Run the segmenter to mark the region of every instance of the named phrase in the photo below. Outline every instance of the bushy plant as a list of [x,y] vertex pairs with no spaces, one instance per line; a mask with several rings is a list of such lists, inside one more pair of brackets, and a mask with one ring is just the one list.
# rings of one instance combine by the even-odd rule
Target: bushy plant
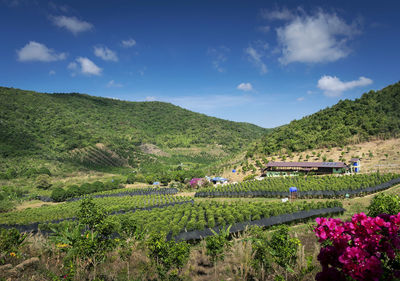
[[257,176],[253,174],[250,175],[248,175],[243,178],[243,181],[247,181],[252,180]]
[[50,176],[46,174],[40,174],[36,179],[36,187],[40,189],[48,189],[53,185],[50,182]]
[[128,184],[134,184],[136,180],[136,174],[132,173],[128,175],[126,182]]
[[381,214],[388,214],[392,215],[397,214],[400,212],[400,197],[397,195],[393,195],[381,193],[375,196],[368,207],[368,216],[372,216],[373,217],[377,216]]
[[0,264],[3,264],[8,257],[11,256],[16,256],[19,252],[20,247],[25,243],[25,240],[27,235],[25,234],[21,234],[17,229],[13,228],[9,229],[0,229]]
[[224,251],[225,253],[225,249],[229,249],[232,243],[228,240],[229,236],[229,231],[231,227],[230,225],[227,229],[221,229],[219,234],[217,234],[214,230],[210,230],[212,231],[214,235],[206,237],[206,254],[210,257],[212,262],[215,263],[219,260],[223,260],[225,256]]
[[269,246],[270,252],[275,262],[280,266],[286,270],[291,270],[291,266],[293,266],[297,259],[297,252],[300,245],[300,240],[289,235],[289,227],[285,225],[280,225],[276,231],[273,234],[268,244]]
[[65,190],[64,189],[60,187],[55,187],[57,188],[54,188],[51,194],[51,198],[56,202],[61,202],[66,200],[67,196],[67,194]]
[[149,250],[149,256],[152,260],[152,262],[156,265],[157,271],[161,280],[167,280],[171,278],[177,276],[177,271],[179,272],[186,263],[189,257],[190,251],[190,246],[185,242],[166,241],[165,233],[152,233],[146,243]]
[[314,230],[322,246],[318,259],[322,267],[322,272],[317,274],[316,280],[351,280],[383,280],[398,280],[400,277],[400,261],[399,257],[400,247],[400,238],[399,234],[400,222],[400,213],[396,215],[380,215],[376,217],[368,217],[363,213],[353,215],[351,221],[344,222],[339,219],[327,218],[316,218],[317,225]]
[[104,261],[107,252],[113,249],[116,245],[115,241],[110,237],[114,230],[114,226],[107,218],[107,213],[101,207],[94,204],[92,198],[85,198],[81,203],[77,215],[77,225],[72,224],[68,224],[64,227],[60,229],[55,229],[51,239],[60,250],[66,252],[66,256],[65,263],[67,264],[78,258],[87,261],[90,266],[96,270],[97,265]]

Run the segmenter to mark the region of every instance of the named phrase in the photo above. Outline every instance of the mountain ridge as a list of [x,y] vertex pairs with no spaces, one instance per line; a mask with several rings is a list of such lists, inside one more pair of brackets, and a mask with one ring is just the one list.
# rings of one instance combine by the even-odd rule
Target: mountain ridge
[[359,98],[352,100],[347,99],[341,100],[333,106],[322,109],[315,113],[304,117],[298,120],[294,120],[287,124],[273,129],[271,133],[264,136],[256,142],[248,152],[248,156],[258,153],[269,155],[275,153],[297,152],[316,148],[338,146],[343,146],[351,143],[355,143],[369,140],[377,137],[384,138],[396,137],[400,135],[400,82],[398,82],[377,91],[372,90],[364,94]]
[[[0,106],[0,129],[3,133],[0,137],[0,156],[4,158],[15,157],[30,157],[46,159],[69,160],[71,151],[87,149],[93,151],[99,143],[128,161],[130,166],[136,166],[135,162],[149,158],[140,150],[140,145],[147,144],[153,144],[163,149],[203,147],[215,146],[224,150],[228,155],[242,150],[251,142],[263,135],[269,130],[252,124],[225,120],[190,111],[175,105],[158,101],[144,102],[133,102],[99,97],[76,93],[41,93],[5,87],[0,87],[0,98],[2,102]],[[103,154],[107,154],[107,150],[102,150],[99,157]],[[206,155],[208,150],[204,149]]]

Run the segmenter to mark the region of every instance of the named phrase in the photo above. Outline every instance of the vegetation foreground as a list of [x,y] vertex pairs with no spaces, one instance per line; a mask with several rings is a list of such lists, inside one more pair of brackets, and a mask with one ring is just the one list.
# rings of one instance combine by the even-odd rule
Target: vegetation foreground
[[[326,278],[334,277],[338,280],[396,280],[399,268],[397,247],[400,218],[394,215],[400,213],[400,198],[394,194],[399,191],[400,186],[394,186],[378,194],[336,201],[332,199],[311,199],[282,203],[280,199],[258,198],[246,198],[190,199],[169,194],[148,194],[148,190],[140,194],[91,198],[48,206],[4,213],[0,217],[1,223],[16,224],[43,222],[74,216],[75,220],[67,220],[60,223],[46,223],[41,225],[42,232],[24,234],[13,228],[2,226],[0,242],[0,272],[2,280],[86,280],[313,280],[334,280]],[[314,222],[315,215],[264,229],[258,226],[249,226],[243,231],[232,233],[236,225],[246,221],[255,222],[269,217],[303,210],[307,211],[344,206],[347,211],[339,217],[343,220],[321,218]],[[186,241],[175,239],[179,233],[188,233],[210,228],[213,235]],[[122,194],[116,189],[95,194],[111,195]],[[111,213],[118,209],[129,211],[124,213]],[[362,211],[368,214],[353,215]],[[376,237],[373,242],[368,237]],[[359,260],[352,259],[355,254]],[[167,202],[173,204],[164,207]],[[374,242],[376,246],[369,247]]]

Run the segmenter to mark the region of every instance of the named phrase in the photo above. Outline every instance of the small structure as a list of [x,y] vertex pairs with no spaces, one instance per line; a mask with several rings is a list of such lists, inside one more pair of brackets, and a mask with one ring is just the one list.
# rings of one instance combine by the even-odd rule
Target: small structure
[[158,181],[154,182],[153,181],[153,185],[160,185],[160,182],[156,182]]
[[297,195],[297,187],[291,187],[289,188],[290,194],[291,200],[292,200],[296,199]]
[[361,165],[360,160],[362,159],[358,158],[351,158],[350,163],[350,170],[352,173],[356,173],[360,172],[360,167]]
[[213,182],[213,184],[217,184],[218,183],[223,184],[228,182],[228,179],[220,177],[215,177],[211,179],[211,182]]
[[307,173],[320,174],[343,174],[348,170],[348,166],[342,162],[269,162],[263,172],[262,176],[283,176],[294,175],[300,173],[309,174]]

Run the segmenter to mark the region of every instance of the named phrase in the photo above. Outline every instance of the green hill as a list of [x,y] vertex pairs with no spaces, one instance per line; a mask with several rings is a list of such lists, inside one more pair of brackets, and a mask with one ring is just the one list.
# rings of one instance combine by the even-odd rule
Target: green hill
[[[0,159],[30,158],[63,161],[74,161],[86,166],[136,166],[141,162],[156,158],[179,163],[182,159],[179,155],[186,155],[192,162],[207,163],[217,160],[212,155],[228,155],[243,150],[248,144],[265,133],[266,129],[251,124],[228,121],[189,111],[168,103],[158,102],[129,102],[74,93],[68,94],[48,94],[9,88],[0,87]],[[154,155],[149,151],[148,147],[154,148]],[[181,149],[187,149],[184,154]],[[191,153],[191,149],[197,153]]]
[[303,118],[299,120],[294,120],[288,124],[275,129],[271,133],[264,136],[248,152],[248,156],[256,152],[269,155],[281,151],[288,151],[295,152],[324,147],[340,146],[363,141],[367,141],[373,138],[384,138],[395,137],[400,134],[400,81],[383,89],[378,91],[371,91],[362,95],[362,97],[353,101],[348,99],[340,101],[335,105]]

